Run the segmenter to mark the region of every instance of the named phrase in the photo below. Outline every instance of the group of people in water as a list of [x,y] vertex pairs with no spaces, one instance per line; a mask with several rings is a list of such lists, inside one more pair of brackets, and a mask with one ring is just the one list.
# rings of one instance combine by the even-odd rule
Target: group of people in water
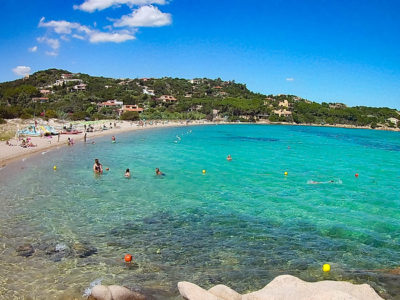
[[[93,170],[95,174],[102,174],[103,172],[103,167],[101,163],[100,164],[99,159],[96,158],[93,166]],[[161,172],[159,168],[155,168],[155,175],[158,176],[164,176],[166,175],[162,172]],[[130,178],[131,176],[130,170],[131,169],[127,168],[124,175],[125,178]],[[113,135],[111,139],[113,144],[114,142],[115,144],[116,140],[115,135],[114,137]],[[232,158],[230,154],[227,156],[227,160],[231,162]],[[108,169],[110,168],[106,168],[106,171],[110,170]]]
[[[94,162],[93,169],[94,173],[97,174],[102,174],[103,172],[103,167],[99,160],[99,159],[96,158]],[[156,168],[155,170],[155,174],[158,176],[164,176],[166,175],[162,172],[161,172],[159,168]],[[127,168],[124,175],[125,178],[130,178],[131,176],[130,170],[131,169]],[[106,168],[106,171],[110,170],[108,169],[110,168]]]

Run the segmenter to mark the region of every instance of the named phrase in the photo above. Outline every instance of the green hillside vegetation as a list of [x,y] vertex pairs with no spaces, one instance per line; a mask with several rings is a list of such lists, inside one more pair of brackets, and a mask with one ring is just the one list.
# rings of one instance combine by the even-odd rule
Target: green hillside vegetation
[[[216,79],[201,78],[191,80],[176,78],[144,79],[117,79],[91,76],[86,74],[73,74],[65,70],[51,69],[37,72],[26,78],[0,84],[0,119],[41,117],[46,118],[58,118],[68,120],[121,118],[126,120],[153,119],[161,120],[178,119],[196,120],[201,119],[252,122],[262,121],[281,122],[292,122],[300,124],[340,124],[375,127],[383,126],[392,127],[400,126],[400,115],[397,110],[388,108],[377,108],[361,106],[351,107],[338,103],[317,103],[291,95],[264,95],[252,92],[244,84]],[[130,111],[123,113],[114,107],[102,107],[97,104],[109,100],[122,101],[124,105],[137,105],[143,112]],[[164,101],[159,98],[163,95],[171,96],[172,99]]]

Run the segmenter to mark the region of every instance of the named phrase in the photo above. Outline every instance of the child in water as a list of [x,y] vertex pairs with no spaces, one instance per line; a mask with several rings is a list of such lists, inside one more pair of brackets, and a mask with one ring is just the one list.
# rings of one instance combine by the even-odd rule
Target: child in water
[[129,167],[127,170],[126,168],[125,175],[123,175],[127,178],[130,178],[131,174],[130,176],[130,172]]

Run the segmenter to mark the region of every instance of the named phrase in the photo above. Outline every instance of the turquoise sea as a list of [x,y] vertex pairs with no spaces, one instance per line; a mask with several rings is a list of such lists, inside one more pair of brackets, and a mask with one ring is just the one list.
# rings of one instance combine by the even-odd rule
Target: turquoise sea
[[[82,296],[92,282],[123,285],[160,299],[178,299],[177,281],[189,281],[206,288],[222,283],[240,292],[247,292],[262,288],[277,275],[291,274],[309,281],[328,279],[370,284],[386,299],[400,299],[400,275],[393,274],[400,264],[400,132],[297,126],[245,125],[239,124],[152,129],[118,135],[114,145],[109,136],[96,139],[94,144],[78,144],[37,155],[7,166],[0,171],[0,299],[16,299],[30,296],[39,299],[60,299],[69,295]],[[110,168],[101,177],[94,176],[92,169],[94,158],[98,158],[105,168]],[[128,252],[134,256],[134,264],[124,264],[124,257]],[[332,271],[324,274],[321,269],[324,262],[331,265]],[[160,168],[167,176],[155,176],[155,167]],[[125,168],[131,168],[132,178],[124,178]],[[228,154],[232,155],[233,161],[225,160]]]

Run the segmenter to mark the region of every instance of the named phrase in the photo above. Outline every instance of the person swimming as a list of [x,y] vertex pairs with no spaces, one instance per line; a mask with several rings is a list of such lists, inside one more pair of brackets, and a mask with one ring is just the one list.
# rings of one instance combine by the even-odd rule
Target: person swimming
[[126,168],[125,175],[123,175],[127,178],[130,178],[131,174],[130,176],[130,172],[129,167],[127,170]]
[[230,161],[232,160],[232,158],[230,154],[227,156],[227,160]]
[[116,141],[116,140],[115,136],[112,136],[112,143],[115,143]]
[[158,169],[160,168],[156,168],[155,171],[156,175],[160,175],[164,176],[165,174]]
[[320,182],[311,180],[306,183],[311,184],[324,184],[331,183],[335,183],[335,181],[333,180],[328,181],[324,182]]
[[102,174],[103,173],[103,169],[102,165],[97,158],[96,160],[95,158],[95,162],[93,166],[93,171],[98,174]]

